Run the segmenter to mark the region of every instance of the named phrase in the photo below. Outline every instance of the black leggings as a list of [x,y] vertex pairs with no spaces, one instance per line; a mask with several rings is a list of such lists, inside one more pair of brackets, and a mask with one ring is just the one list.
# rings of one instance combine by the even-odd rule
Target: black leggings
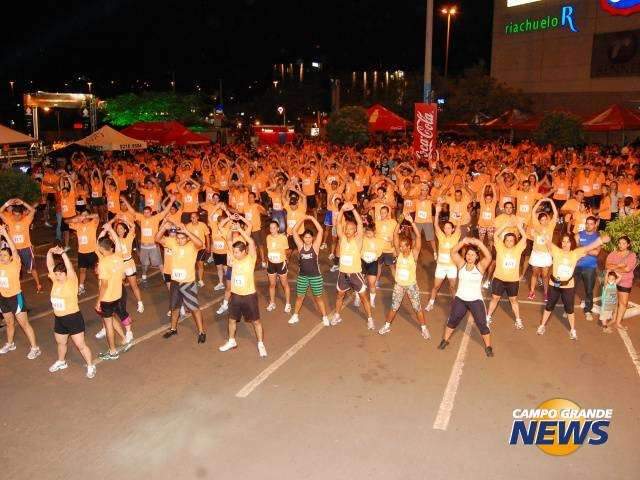
[[482,335],[488,335],[490,330],[486,322],[486,311],[484,301],[480,299],[471,301],[465,301],[456,296],[453,300],[447,326],[452,329],[456,329],[459,324],[465,316],[467,312],[471,312],[471,314],[477,327]]
[[545,310],[550,312],[553,311],[561,296],[564,307],[564,309],[567,314],[574,314],[574,305],[575,289],[574,287],[568,288],[562,288],[551,285],[549,289],[548,299],[546,303]]

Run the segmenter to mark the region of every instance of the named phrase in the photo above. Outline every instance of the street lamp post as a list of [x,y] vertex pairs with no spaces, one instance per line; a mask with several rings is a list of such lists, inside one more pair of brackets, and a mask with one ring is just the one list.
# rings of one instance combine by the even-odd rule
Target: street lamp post
[[[425,47],[424,66],[423,97],[424,103],[429,103],[431,99],[432,83],[432,51],[433,29],[433,22],[434,0],[427,0],[426,21]],[[388,88],[388,71],[386,77],[386,85]],[[355,71],[354,73],[354,79],[355,77]]]
[[92,92],[92,82],[87,82],[88,89],[88,93],[91,94]]
[[284,106],[279,106],[277,109],[278,113],[282,115],[283,115],[283,126],[286,126],[286,111]]
[[458,12],[457,7],[454,6],[450,7],[446,7],[441,9],[441,13],[447,16],[447,30],[446,45],[445,62],[444,77],[447,78],[448,72],[449,55],[450,41],[451,21],[451,17],[456,15]]

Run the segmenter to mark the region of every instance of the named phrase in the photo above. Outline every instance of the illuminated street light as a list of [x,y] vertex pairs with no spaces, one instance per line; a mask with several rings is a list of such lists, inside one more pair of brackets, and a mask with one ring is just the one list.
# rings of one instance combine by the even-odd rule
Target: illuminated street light
[[274,89],[277,89],[277,86],[279,82],[277,81],[279,80],[273,80]]
[[88,90],[89,93],[93,92],[92,91],[92,82],[87,82]]
[[278,106],[277,110],[280,115],[283,115],[283,125],[286,126],[286,111],[284,106]]
[[447,78],[448,73],[449,53],[450,41],[451,21],[451,17],[457,15],[458,11],[456,6],[446,7],[441,9],[441,13],[447,16],[447,30],[446,45],[445,62],[444,77]]

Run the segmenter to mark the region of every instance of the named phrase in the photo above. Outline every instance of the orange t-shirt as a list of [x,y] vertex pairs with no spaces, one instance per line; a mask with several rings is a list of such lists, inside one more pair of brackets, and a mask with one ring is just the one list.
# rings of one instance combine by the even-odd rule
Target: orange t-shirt
[[96,233],[99,222],[98,219],[93,219],[87,222],[74,222],[69,225],[70,228],[76,231],[78,246],[78,252],[83,254],[90,253],[94,253],[96,250]]
[[30,248],[32,245],[30,238],[30,231],[29,227],[33,220],[33,214],[28,214],[19,220],[15,220],[12,214],[2,214],[1,219],[7,224],[9,233],[17,249]]
[[8,264],[0,264],[0,295],[6,298],[14,296],[21,292],[21,288],[19,279],[21,267],[21,262],[19,258],[13,258],[13,256]]

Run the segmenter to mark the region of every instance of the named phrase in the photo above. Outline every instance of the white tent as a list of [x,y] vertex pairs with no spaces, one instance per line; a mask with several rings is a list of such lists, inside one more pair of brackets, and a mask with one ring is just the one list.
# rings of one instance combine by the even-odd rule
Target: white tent
[[36,141],[35,139],[29,136],[16,131],[2,125],[0,125],[0,145],[14,144],[25,143],[31,143]]
[[104,126],[87,137],[73,143],[103,151],[124,150],[137,150],[147,148],[147,142],[135,139],[127,136],[119,132],[108,126]]

